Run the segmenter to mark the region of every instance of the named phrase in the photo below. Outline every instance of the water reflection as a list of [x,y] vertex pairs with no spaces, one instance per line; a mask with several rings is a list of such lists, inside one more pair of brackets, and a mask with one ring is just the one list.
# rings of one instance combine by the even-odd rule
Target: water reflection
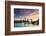
[[23,20],[18,21],[14,21],[14,27],[30,27],[36,25],[40,24],[39,23],[39,19],[35,21],[32,21],[32,18],[30,22],[27,18],[27,21]]

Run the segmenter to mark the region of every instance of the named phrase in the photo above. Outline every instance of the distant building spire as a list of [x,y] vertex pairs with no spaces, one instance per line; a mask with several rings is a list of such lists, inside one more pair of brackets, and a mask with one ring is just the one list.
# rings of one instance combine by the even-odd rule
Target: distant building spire
[[31,25],[32,23],[32,18],[31,20]]
[[26,22],[26,18],[25,16],[25,20]]

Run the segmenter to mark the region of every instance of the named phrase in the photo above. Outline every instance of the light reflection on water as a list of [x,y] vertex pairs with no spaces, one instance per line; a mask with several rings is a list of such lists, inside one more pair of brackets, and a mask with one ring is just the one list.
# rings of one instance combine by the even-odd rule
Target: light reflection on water
[[14,27],[29,27],[33,26],[33,24],[29,24],[25,23],[27,24],[21,23],[16,23],[15,22]]
[[24,27],[24,23],[16,23],[15,22],[14,27]]

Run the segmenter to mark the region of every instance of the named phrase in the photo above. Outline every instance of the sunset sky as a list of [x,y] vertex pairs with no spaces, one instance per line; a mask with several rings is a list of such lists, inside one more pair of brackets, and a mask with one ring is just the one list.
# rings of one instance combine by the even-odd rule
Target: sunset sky
[[38,18],[39,12],[39,10],[37,9],[16,9],[15,7],[14,11],[14,15],[16,19],[23,19],[25,17],[28,19],[32,19],[33,17],[34,20]]

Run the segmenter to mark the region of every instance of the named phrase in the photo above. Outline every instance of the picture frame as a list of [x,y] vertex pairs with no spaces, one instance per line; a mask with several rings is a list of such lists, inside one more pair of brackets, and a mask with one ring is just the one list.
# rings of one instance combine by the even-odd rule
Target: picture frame
[[[36,33],[37,34],[37,33],[44,33],[45,32],[45,4],[44,3],[36,3],[36,2],[5,1],[5,35],[18,35],[18,34],[35,34]],[[29,30],[28,27],[26,28],[25,29],[24,28],[21,28],[21,31],[20,28],[17,29],[15,25],[15,29],[14,30],[12,29],[14,26],[13,25],[14,23],[13,22],[14,21],[13,17],[14,17],[14,12],[17,12],[19,8],[19,11],[21,11],[22,13],[19,12],[17,14],[15,13],[17,16],[21,14],[22,15],[23,14],[25,16],[25,14],[27,14],[30,13],[30,11],[33,11],[34,12],[35,11],[37,13],[36,10],[38,9],[38,7],[42,9],[40,9],[41,13],[39,12],[40,15],[42,14],[42,16],[39,16],[40,17],[39,25],[40,27],[39,26],[37,30],[35,30],[36,29],[36,26],[35,29]],[[27,10],[23,13],[22,11],[24,10]],[[16,8],[18,8],[16,9]],[[22,8],[20,9],[20,8]],[[27,12],[27,11],[29,11]],[[16,25],[16,23],[15,24]],[[26,8],[26,9],[25,9]],[[32,8],[33,8],[33,9]],[[12,14],[13,13],[13,14]],[[15,17],[16,18],[16,17]],[[23,18],[23,17],[22,18]],[[31,18],[31,17],[30,17]],[[18,18],[19,19],[19,18]],[[20,18],[21,19],[21,18]],[[41,19],[42,18],[42,19]],[[13,19],[13,20],[12,19]],[[17,21],[18,22],[18,21]],[[24,29],[24,30],[23,30]],[[28,29],[28,30],[27,29]]]

